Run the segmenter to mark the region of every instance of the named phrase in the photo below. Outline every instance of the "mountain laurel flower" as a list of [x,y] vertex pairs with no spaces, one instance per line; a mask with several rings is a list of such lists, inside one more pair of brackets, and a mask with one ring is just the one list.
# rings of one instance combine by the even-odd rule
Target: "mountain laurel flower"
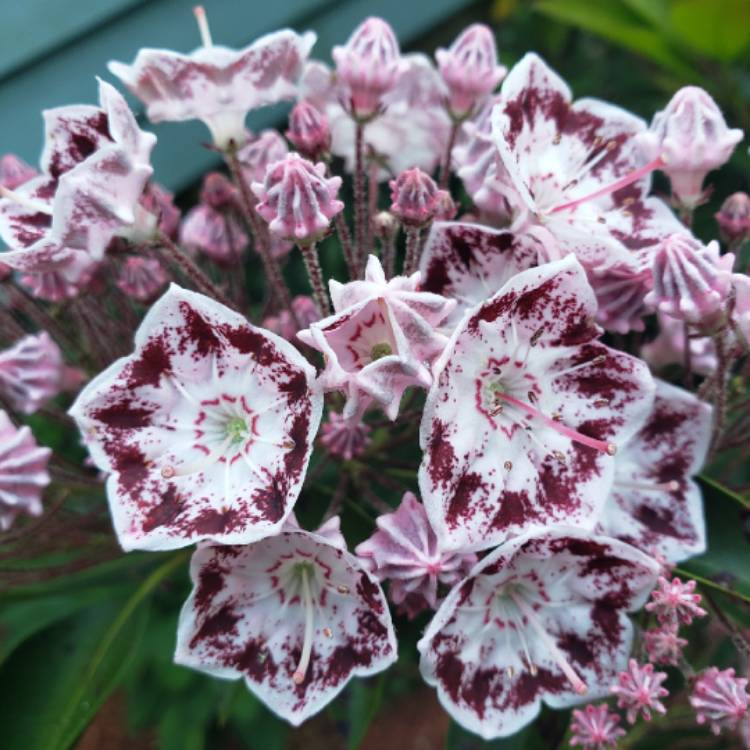
[[640,713],[647,722],[652,718],[652,711],[662,714],[666,713],[666,708],[660,699],[670,694],[661,685],[668,675],[663,672],[655,672],[652,664],[639,665],[637,661],[631,658],[626,669],[618,674],[616,684],[612,686],[611,692],[618,697],[618,707],[626,709],[627,720],[632,724],[636,722]]
[[661,169],[669,176],[674,197],[685,207],[694,208],[704,201],[703,182],[709,172],[724,165],[743,136],[743,130],[728,128],[720,109],[711,96],[701,88],[694,86],[686,86],[676,92],[664,110],[656,113],[648,131],[638,135],[637,139],[647,159],[662,158],[664,163]]
[[406,226],[421,226],[429,222],[433,219],[441,205],[443,191],[439,190],[437,185],[431,177],[417,167],[404,171],[389,183],[392,202],[390,212]]
[[689,700],[696,714],[697,723],[702,724],[709,723],[714,734],[718,736],[724,728],[731,730],[735,729],[740,721],[748,715],[748,706],[750,702],[750,695],[747,691],[748,679],[735,676],[734,669],[719,670],[715,667],[710,667],[700,673],[694,684],[692,693]]
[[169,277],[160,262],[155,258],[136,256],[127,257],[120,268],[116,282],[117,287],[128,296],[139,302],[145,303],[153,301],[169,281]]
[[657,380],[655,396],[650,414],[642,428],[623,445],[615,457],[614,484],[597,526],[598,532],[622,539],[651,554],[657,553],[674,565],[706,550],[706,533],[701,490],[692,478],[702,470],[708,452],[713,426],[713,411],[711,406],[691,393],[661,380]]
[[726,198],[722,204],[720,210],[714,215],[719,227],[722,238],[725,242],[739,245],[750,236],[750,195],[744,192],[736,192]]
[[0,531],[7,531],[19,514],[38,516],[43,512],[41,497],[43,490],[51,482],[47,467],[52,453],[51,449],[38,446],[29,426],[15,427],[5,411],[0,411]]
[[269,166],[283,159],[289,152],[289,148],[283,136],[277,131],[273,129],[262,130],[257,136],[248,136],[244,144],[237,152],[237,156],[243,177],[248,184],[262,181]]
[[441,76],[449,92],[447,105],[453,116],[458,119],[466,118],[481,100],[493,92],[507,73],[507,69],[498,63],[495,39],[491,29],[482,24],[472,24],[459,35],[449,49],[438,49],[435,54]]
[[13,190],[38,175],[37,170],[29,165],[20,158],[14,154],[9,153],[0,157],[0,186],[8,189]]
[[310,533],[290,523],[277,535],[243,546],[203,546],[194,553],[191,563],[191,577],[194,587],[180,614],[175,662],[226,679],[243,679],[249,690],[270,709],[296,726],[326,706],[354,676],[365,677],[382,671],[396,660],[396,639],[384,594],[379,584],[356,557],[347,552],[337,528]]
[[687,323],[710,327],[723,312],[731,287],[731,273],[735,258],[731,252],[721,256],[719,242],[713,241],[706,246],[693,237],[680,233],[665,238],[653,252],[652,261],[653,290],[645,296],[644,301],[646,305]]
[[314,164],[296,153],[289,153],[286,157],[268,167],[263,182],[252,183],[252,190],[259,201],[256,210],[268,224],[270,233],[275,236],[302,244],[307,244],[317,241],[328,231],[332,218],[343,210],[344,204],[336,198],[342,181],[340,177],[326,177],[326,166],[322,162]]
[[610,710],[607,704],[603,703],[598,705],[588,704],[582,709],[577,709],[572,712],[572,720],[570,726],[571,736],[570,743],[571,747],[581,746],[583,750],[615,750],[621,737],[625,736],[625,730],[619,726],[620,718],[618,714]]
[[477,556],[471,553],[444,552],[440,550],[435,534],[430,525],[424,508],[413,493],[407,492],[395,512],[379,516],[376,521],[377,529],[369,539],[357,546],[355,553],[368,564],[371,571],[381,581],[389,581],[389,597],[394,603],[404,608],[411,619],[426,608],[435,610],[438,600],[438,584],[452,586],[465,577],[477,561]]
[[132,65],[111,61],[108,69],[145,105],[148,118],[153,122],[175,122],[197,119],[203,121],[210,130],[215,145],[220,149],[242,145],[246,139],[245,119],[249,111],[293,98],[297,92],[296,84],[316,37],[311,31],[299,34],[287,29],[265,35],[240,51],[213,44],[203,9],[199,6],[195,11],[203,44],[189,55],[162,49],[140,49]]
[[694,593],[697,581],[691,580],[684,582],[676,576],[671,580],[661,576],[658,580],[658,585],[651,594],[651,599],[646,605],[646,610],[654,613],[662,624],[670,624],[679,623],[690,626],[694,618],[700,618],[706,616],[707,612],[699,606],[701,601],[701,595]]
[[334,46],[332,53],[338,75],[348,88],[348,105],[354,118],[369,119],[378,113],[384,96],[396,86],[402,67],[399,45],[393,29],[388,23],[378,17],[370,17],[361,23],[354,31],[344,46]]
[[678,626],[675,622],[646,630],[643,634],[643,640],[649,659],[652,663],[678,666],[682,657],[683,650],[688,644],[687,640],[679,637]]
[[418,476],[423,502],[441,545],[451,549],[487,549],[534,525],[560,523],[591,528],[606,499],[602,489],[612,485],[616,448],[639,430],[651,407],[655,387],[645,363],[597,342],[600,330],[594,323],[596,304],[582,267],[572,256],[518,273],[493,296],[467,313],[434,367],[434,383],[429,391],[420,429],[420,444],[424,453]]
[[65,364],[59,347],[46,332],[24,336],[11,347],[0,352],[0,394],[17,412],[28,415],[37,411],[46,403],[63,391],[80,384],[80,372]]
[[304,100],[297,103],[293,108],[289,116],[289,127],[286,132],[286,136],[296,149],[306,157],[315,160],[323,158],[331,149],[331,132],[327,117],[312,104]]
[[348,420],[339,413],[332,411],[328,413],[327,419],[321,426],[320,442],[329,454],[348,461],[363,454],[367,449],[370,443],[370,437],[371,427],[361,420],[358,416]]
[[439,700],[456,722],[487,740],[512,735],[537,717],[543,703],[558,710],[607,695],[617,672],[625,667],[633,638],[633,627],[627,613],[639,610],[653,585],[658,567],[652,559],[629,545],[560,525],[553,530],[519,536],[502,544],[477,563],[468,576],[451,590],[418,643],[424,680],[437,687]]
[[134,353],[117,361],[88,384],[69,411],[80,428],[96,466],[109,474],[107,489],[115,529],[123,549],[163,550],[186,546],[202,539],[231,545],[247,543],[279,531],[300,490],[321,415],[322,399],[312,368],[291,344],[246,322],[243,317],[209,298],[173,285],[148,312],[136,335]]
[[[651,366],[652,370],[657,371],[674,364],[683,364],[685,355],[685,325],[677,319],[658,311],[656,317],[658,322],[659,332],[656,338],[642,346],[640,356]],[[715,372],[717,362],[714,342],[710,336],[695,336],[691,334],[687,342],[690,348],[692,371],[700,375],[706,376]],[[738,308],[735,304],[735,313]]]

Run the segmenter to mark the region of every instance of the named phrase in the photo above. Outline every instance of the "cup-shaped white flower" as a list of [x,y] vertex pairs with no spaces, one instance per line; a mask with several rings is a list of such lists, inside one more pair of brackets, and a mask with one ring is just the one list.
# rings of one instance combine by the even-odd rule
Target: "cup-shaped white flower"
[[328,527],[311,534],[290,524],[279,534],[243,547],[202,547],[193,555],[190,574],[195,588],[180,614],[175,661],[224,679],[243,679],[248,688],[273,711],[296,726],[328,704],[354,676],[366,676],[385,670],[396,658],[396,639],[385,599],[379,584],[353,555],[346,551],[341,537]]
[[81,430],[95,464],[109,475],[107,491],[115,529],[123,549],[173,549],[204,539],[230,544],[248,543],[278,531],[291,510],[302,484],[322,410],[322,395],[316,383],[314,370],[291,344],[269,332],[252,326],[241,316],[207,297],[173,286],[148,312],[136,335],[134,354],[117,361],[85,387],[70,411]]
[[712,429],[712,407],[689,392],[657,379],[655,397],[650,415],[641,429],[623,445],[615,458],[614,484],[597,526],[597,531],[626,541],[651,554],[659,554],[670,563],[677,563],[703,552],[706,546],[706,534],[701,490],[692,478],[701,470],[708,451]]
[[488,548],[531,526],[564,523],[591,528],[611,486],[616,448],[640,428],[648,415],[655,387],[645,363],[596,341],[601,330],[594,323],[596,304],[583,268],[573,256],[568,257],[518,273],[489,300],[467,312],[434,368],[434,383],[429,392],[421,424],[420,442],[425,454],[418,475],[423,502],[441,545],[451,549]]
[[436,686],[441,703],[456,721],[486,739],[511,735],[536,718],[543,703],[554,708],[564,708],[607,695],[617,673],[625,667],[632,643],[633,628],[627,613],[640,609],[656,581],[658,566],[654,560],[625,543],[562,526],[538,535],[523,535],[503,544],[479,562],[465,579],[453,588],[431,622],[419,644],[422,675],[429,684]]

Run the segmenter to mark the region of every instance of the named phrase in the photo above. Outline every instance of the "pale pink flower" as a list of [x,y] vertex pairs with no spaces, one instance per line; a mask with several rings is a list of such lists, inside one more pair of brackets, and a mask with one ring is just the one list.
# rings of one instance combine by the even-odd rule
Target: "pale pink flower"
[[645,297],[644,302],[651,308],[688,323],[710,327],[724,309],[731,287],[734,256],[731,252],[720,256],[719,242],[713,241],[705,246],[696,239],[684,234],[675,234],[664,239],[655,250],[651,258],[653,289]]
[[302,243],[315,242],[323,236],[330,226],[332,218],[343,210],[344,204],[336,198],[342,181],[339,176],[327,177],[327,170],[324,163],[313,164],[296,153],[290,153],[283,159],[268,167],[263,182],[254,182],[251,187],[259,202],[255,209],[267,223],[271,234],[280,238]]
[[477,556],[471,553],[443,552],[439,547],[435,534],[430,526],[423,506],[413,493],[407,492],[396,510],[392,513],[379,516],[376,521],[377,529],[369,539],[358,545],[355,551],[358,556],[366,561],[371,571],[381,581],[389,581],[389,596],[391,600],[405,610],[410,619],[425,609],[436,609],[438,601],[438,584],[453,586],[466,575],[477,561]]
[[293,507],[302,484],[322,409],[322,397],[313,369],[291,344],[267,331],[251,326],[242,316],[208,298],[173,285],[146,315],[136,335],[134,353],[112,364],[83,390],[70,411],[80,428],[96,466],[109,474],[107,490],[116,533],[124,549],[164,550],[185,546],[200,540],[244,544],[277,532]]
[[719,211],[714,214],[723,240],[729,243],[741,243],[750,236],[750,196],[744,192],[736,192],[726,198],[722,204]]
[[4,155],[0,158],[0,185],[6,189],[13,190],[38,175],[37,170],[30,166],[19,157],[14,154],[9,153]]
[[82,291],[86,290],[101,264],[93,261],[84,253],[77,254],[63,267],[37,272],[22,273],[19,280],[22,286],[35,298],[55,303],[78,296]]
[[696,581],[691,580],[684,582],[676,576],[671,581],[663,576],[658,579],[658,585],[651,594],[651,600],[646,605],[646,610],[655,613],[661,624],[679,623],[690,626],[694,618],[700,618],[706,616],[707,612],[699,606],[701,601],[701,596],[695,593]]
[[298,151],[307,158],[314,160],[321,158],[330,151],[331,143],[331,136],[330,127],[326,115],[321,112],[311,103],[303,100],[296,104],[289,115],[289,127],[285,135]]
[[666,713],[666,708],[660,699],[670,694],[661,685],[668,675],[663,672],[655,672],[652,664],[639,665],[637,660],[630,658],[627,669],[619,673],[617,677],[617,683],[611,687],[611,692],[618,696],[618,707],[626,709],[627,720],[634,725],[640,713],[647,722],[651,719],[652,711],[662,714]]
[[449,549],[486,549],[534,525],[556,523],[592,527],[604,503],[615,472],[614,454],[642,425],[651,408],[655,386],[645,363],[596,341],[601,331],[594,323],[596,304],[582,267],[572,255],[516,274],[493,296],[467,313],[434,368],[434,383],[429,392],[421,423],[420,442],[424,454],[418,477],[423,501],[440,543]]
[[651,312],[645,302],[645,297],[652,287],[652,276],[648,261],[648,253],[633,253],[637,258],[637,265],[613,267],[600,271],[592,271],[588,276],[597,298],[598,307],[596,320],[606,330],[623,334],[632,331],[643,331],[645,327],[643,318]]
[[390,207],[391,213],[405,225],[421,226],[432,220],[440,207],[443,195],[446,191],[439,190],[435,182],[429,175],[418,168],[414,167],[401,173],[389,183],[392,203]]
[[699,674],[689,700],[696,714],[698,724],[710,723],[712,732],[717,736],[725,728],[731,730],[735,729],[740,721],[747,716],[750,699],[747,689],[748,679],[741,677],[735,677],[734,669],[719,670],[715,667],[710,667]]
[[606,696],[618,671],[625,668],[633,637],[633,627],[627,614],[640,609],[656,579],[657,565],[652,559],[625,543],[560,526],[555,531],[523,535],[506,542],[482,559],[462,582],[457,584],[446,597],[418,644],[421,672],[428,684],[437,686],[439,699],[455,721],[487,740],[514,734],[537,716],[543,703],[556,710]]
[[146,112],[151,122],[202,120],[210,130],[216,146],[223,149],[233,144],[241,145],[246,138],[245,119],[249,111],[292,98],[296,95],[298,78],[316,38],[315,33],[307,32],[301,35],[287,29],[265,35],[240,51],[213,44],[202,8],[196,10],[203,44],[189,55],[162,49],[141,49],[131,65],[113,61],[107,67],[136,96],[146,105]]
[[174,195],[163,186],[151,181],[145,189],[140,202],[146,211],[156,217],[158,227],[161,232],[172,239],[176,238],[180,222],[181,213],[173,201]]
[[482,99],[492,93],[507,73],[507,68],[498,64],[495,40],[492,30],[482,24],[472,24],[457,37],[449,49],[438,49],[435,54],[441,76],[449,92],[447,104],[453,116],[459,118],[466,117]]
[[236,153],[240,164],[243,177],[248,184],[263,181],[268,167],[283,159],[290,151],[282,135],[277,130],[267,129],[262,131],[256,136],[248,135],[246,142]]
[[136,256],[130,256],[125,259],[120,268],[116,282],[117,286],[127,295],[140,302],[149,302],[153,300],[168,282],[169,278],[160,262],[155,258]]
[[272,711],[296,726],[325,707],[343,689],[352,677],[365,677],[382,671],[396,660],[396,639],[385,598],[378,582],[344,546],[336,520],[315,532],[307,532],[290,523],[277,535],[243,546],[205,546],[195,551],[191,563],[192,592],[180,613],[175,662],[226,679],[243,679],[248,689]]
[[741,129],[729,129],[717,104],[707,92],[697,86],[687,86],[676,92],[665,109],[655,114],[648,132],[640,134],[637,139],[647,159],[652,160],[661,157],[665,163],[661,168],[670,178],[673,194],[683,206],[693,208],[703,202],[703,181],[709,172],[722,166],[728,161],[736,145],[744,137]]
[[677,623],[663,625],[659,627],[646,630],[643,635],[646,650],[650,661],[656,664],[663,664],[677,666],[682,656],[683,649],[688,645],[688,640],[680,638]]
[[330,411],[326,420],[321,427],[320,442],[329,454],[347,461],[364,453],[369,445],[371,428],[358,416],[348,419],[336,412]]
[[345,46],[335,46],[332,52],[337,74],[346,87],[346,104],[351,110],[352,115],[358,118],[366,119],[377,114],[383,103],[383,97],[395,88],[403,66],[401,60],[399,45],[395,33],[388,23],[378,17],[369,17],[353,31]]
[[[673,364],[684,364],[685,330],[684,323],[668,315],[658,312],[657,317],[659,328],[659,332],[656,338],[652,341],[643,345],[641,349],[641,356],[654,369],[659,370]],[[714,344],[710,336],[692,337],[688,340],[691,353],[691,367],[694,373],[706,376],[714,372],[717,364]]]
[[0,410],[0,530],[7,531],[20,513],[38,517],[43,511],[41,497],[42,491],[51,482],[47,467],[52,451],[45,447],[39,447],[29,427],[25,426],[18,428],[13,425],[6,412]]
[[598,705],[588,704],[582,709],[577,709],[572,712],[572,720],[570,726],[571,735],[570,743],[571,747],[581,746],[584,750],[613,750],[617,747],[619,739],[627,733],[619,726],[620,720],[619,715],[611,711],[607,704],[603,703]]
[[735,295],[734,304],[732,312],[732,319],[737,328],[738,333],[744,338],[743,346],[750,347],[750,277],[745,274],[736,273],[732,275],[732,281]]

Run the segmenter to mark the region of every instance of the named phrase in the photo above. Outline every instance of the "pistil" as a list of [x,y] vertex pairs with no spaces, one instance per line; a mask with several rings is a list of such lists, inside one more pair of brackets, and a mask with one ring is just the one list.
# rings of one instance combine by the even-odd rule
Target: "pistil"
[[618,486],[636,490],[660,492],[677,492],[680,488],[679,482],[673,480],[661,483],[650,482],[624,481],[616,480],[614,484]]
[[193,10],[199,30],[203,47],[208,48],[213,47],[212,39],[208,22],[204,7],[198,4]]
[[311,654],[314,625],[314,608],[310,586],[309,578],[310,572],[308,564],[302,564],[299,569],[299,573],[301,577],[301,598],[302,604],[305,609],[305,622],[303,646],[299,662],[292,678],[294,684],[301,685],[304,681],[309,664]]

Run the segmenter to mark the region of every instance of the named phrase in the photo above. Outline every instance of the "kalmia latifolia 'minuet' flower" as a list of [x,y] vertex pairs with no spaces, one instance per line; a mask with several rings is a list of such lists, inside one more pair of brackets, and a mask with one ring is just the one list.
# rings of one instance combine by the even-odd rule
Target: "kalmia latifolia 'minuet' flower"
[[116,532],[124,549],[173,549],[203,539],[229,544],[247,543],[278,531],[299,493],[321,414],[322,396],[314,378],[314,370],[291,344],[266,331],[253,327],[241,316],[209,298],[174,286],[152,307],[137,332],[135,353],[112,364],[83,390],[70,411],[81,429],[96,466],[109,474],[107,489]]
[[619,725],[620,719],[619,715],[611,711],[607,704],[596,705],[590,704],[581,709],[577,709],[572,712],[573,719],[570,727],[572,735],[570,742],[571,747],[581,746],[583,750],[614,750],[617,746],[619,739],[627,733]]
[[567,707],[608,694],[613,678],[626,665],[634,630],[626,613],[640,609],[656,579],[657,563],[628,544],[559,526],[553,531],[514,537],[482,559],[462,582],[456,585],[444,601],[418,645],[422,674],[428,683],[437,686],[440,701],[462,725],[486,739],[511,735],[535,718],[543,703],[554,708]]
[[436,609],[438,600],[438,584],[451,586],[462,579],[477,561],[476,555],[469,553],[444,552],[440,550],[435,534],[430,525],[423,506],[412,493],[406,493],[395,512],[379,516],[376,521],[377,531],[366,541],[357,546],[355,553],[369,564],[371,570],[381,581],[389,581],[389,598],[412,618],[425,609]]
[[41,499],[42,490],[51,482],[47,467],[52,451],[48,448],[38,446],[28,426],[15,427],[5,411],[0,411],[0,531],[8,530],[20,513],[39,517],[43,510]]
[[367,676],[380,672],[396,660],[396,639],[385,598],[378,582],[355,557],[346,551],[342,535],[311,533],[291,525],[276,535],[245,546],[202,547],[192,557],[191,577],[195,587],[180,616],[175,661],[225,679],[243,679],[248,688],[271,709],[296,726],[330,702],[354,676]]
[[617,683],[611,687],[611,692],[618,696],[618,707],[625,708],[628,721],[632,724],[636,722],[639,715],[643,716],[644,720],[649,721],[652,716],[652,711],[662,714],[666,713],[666,708],[660,699],[670,694],[661,685],[668,676],[663,672],[655,672],[652,664],[639,665],[636,660],[631,658],[628,663],[628,667],[617,676]]
[[724,728],[733,730],[742,719],[747,716],[750,703],[750,695],[747,691],[748,678],[736,677],[734,669],[719,670],[715,667],[709,667],[698,676],[689,700],[696,713],[697,723],[702,724],[709,723],[714,734],[718,736]]
[[616,449],[641,427],[653,400],[654,384],[643,362],[597,342],[599,330],[593,321],[596,306],[583,269],[573,256],[518,273],[487,301],[468,312],[435,366],[435,381],[429,393],[422,420],[420,440],[424,455],[418,478],[427,513],[441,543],[451,548],[488,548],[533,525],[563,523],[591,527],[606,498],[603,489],[612,485]]

